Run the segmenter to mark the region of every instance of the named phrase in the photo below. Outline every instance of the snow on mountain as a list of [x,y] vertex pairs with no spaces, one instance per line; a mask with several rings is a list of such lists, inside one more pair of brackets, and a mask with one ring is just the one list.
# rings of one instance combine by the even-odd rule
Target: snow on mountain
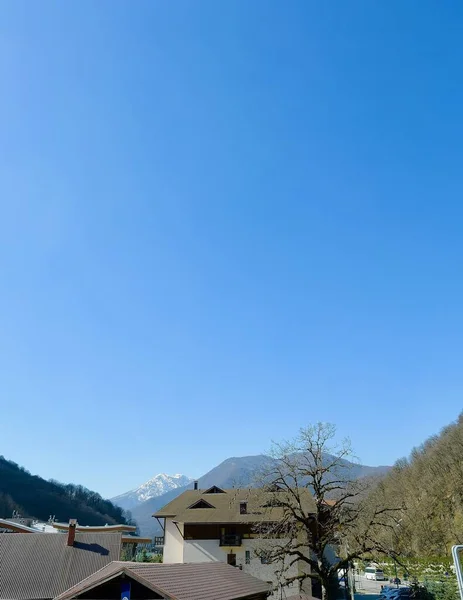
[[110,499],[113,503],[126,510],[130,510],[145,501],[155,497],[160,496],[171,490],[185,486],[192,482],[192,479],[182,474],[169,475],[164,473],[160,473],[135,489]]

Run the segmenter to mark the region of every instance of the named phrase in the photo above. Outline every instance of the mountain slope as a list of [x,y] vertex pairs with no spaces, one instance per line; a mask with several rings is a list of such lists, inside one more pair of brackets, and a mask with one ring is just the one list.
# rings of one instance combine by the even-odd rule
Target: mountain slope
[[[397,526],[395,532],[395,548],[405,556],[448,556],[451,545],[463,542],[463,412],[456,422],[444,428],[441,433],[430,438],[418,448],[414,449],[409,458],[399,460],[371,494],[374,499],[379,498],[384,505],[401,507],[401,514],[397,516]],[[390,532],[385,532],[385,537],[390,536]]]
[[[257,456],[235,457],[227,459],[200,478],[198,484],[200,489],[206,489],[214,485],[224,488],[232,488],[247,487],[255,485],[256,477],[272,459],[264,455],[255,455]],[[186,486],[172,490],[160,496],[154,497],[140,504],[131,511],[143,535],[160,535],[160,526],[151,515],[187,489],[191,489],[192,484]],[[350,476],[355,479],[367,476],[383,475],[391,467],[371,467],[354,463],[345,462],[350,468]]]
[[122,509],[113,505],[109,500],[104,500],[100,495],[81,486],[71,484],[67,485],[52,481],[47,481],[41,477],[32,475],[28,471],[0,455],[0,518],[10,518],[13,510],[19,511],[22,516],[47,521],[50,515],[55,515],[58,521],[65,521],[75,517],[82,525],[99,525],[121,523],[126,523],[127,519]]
[[152,478],[138,487],[130,491],[112,498],[111,501],[118,506],[126,510],[131,510],[143,502],[155,497],[163,495],[171,490],[186,486],[192,481],[191,478],[181,474],[169,475],[162,473]]

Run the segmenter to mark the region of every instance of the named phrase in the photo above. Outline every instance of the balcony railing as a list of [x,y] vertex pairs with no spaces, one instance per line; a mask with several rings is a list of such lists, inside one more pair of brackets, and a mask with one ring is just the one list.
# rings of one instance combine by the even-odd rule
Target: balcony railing
[[155,537],[154,538],[154,545],[157,546],[163,546],[164,544],[164,536],[157,536]]
[[235,534],[223,534],[220,539],[220,546],[241,546],[241,535]]

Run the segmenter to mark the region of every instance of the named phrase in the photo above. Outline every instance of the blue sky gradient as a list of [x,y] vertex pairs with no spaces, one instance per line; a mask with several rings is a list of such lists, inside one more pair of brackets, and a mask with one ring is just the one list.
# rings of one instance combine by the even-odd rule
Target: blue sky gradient
[[0,453],[45,477],[82,483],[108,496],[128,490],[161,470],[199,476],[227,457],[265,452],[272,439],[293,437],[300,426],[319,420],[337,423],[340,436],[350,436],[360,459],[367,464],[389,464],[457,417],[462,408],[463,372],[463,125],[462,40],[463,4],[427,2],[198,1],[109,0],[76,2],[4,0],[0,5],[0,273],[0,399],[2,414],[13,415],[12,425],[2,427]]

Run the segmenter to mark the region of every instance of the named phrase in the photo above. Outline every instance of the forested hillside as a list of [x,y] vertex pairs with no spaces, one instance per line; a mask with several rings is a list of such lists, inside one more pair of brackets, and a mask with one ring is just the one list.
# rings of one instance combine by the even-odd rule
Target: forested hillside
[[441,433],[428,439],[422,446],[413,450],[409,458],[399,460],[392,469],[382,480],[373,494],[381,494],[386,506],[399,506],[403,508],[393,529],[384,533],[392,542],[395,550],[403,556],[448,556],[452,545],[458,543],[463,543],[463,412],[457,421],[443,429]]
[[47,481],[40,477],[32,475],[26,470],[15,463],[0,456],[0,518],[6,518],[11,517],[12,511],[17,510],[23,517],[30,517],[47,521],[50,515],[55,515],[58,521],[66,521],[70,518],[76,518],[82,525],[101,525],[127,522],[127,516],[122,509],[105,500],[98,494],[78,485]]

